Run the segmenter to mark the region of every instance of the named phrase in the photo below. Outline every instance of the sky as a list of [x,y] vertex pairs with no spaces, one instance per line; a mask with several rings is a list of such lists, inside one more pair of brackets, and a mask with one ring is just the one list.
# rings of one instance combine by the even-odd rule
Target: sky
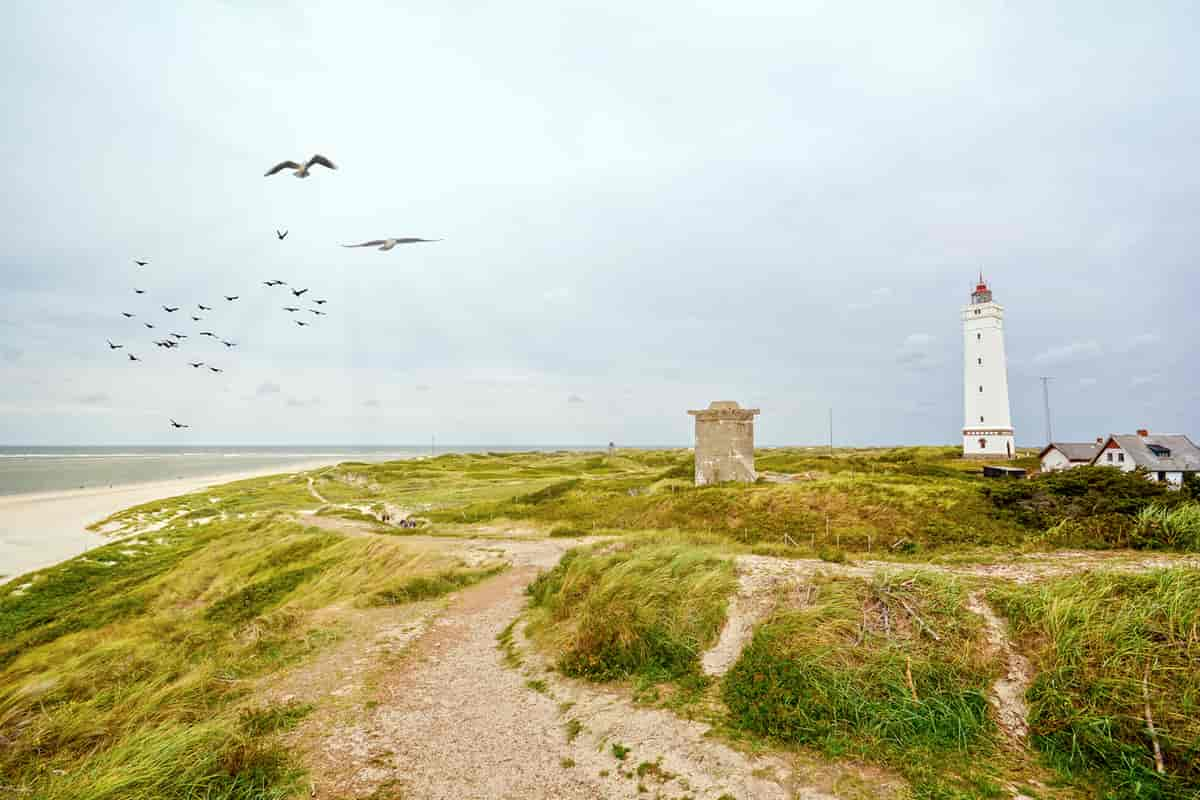
[[[695,409],[722,398],[759,408],[760,445],[825,443],[831,407],[837,445],[958,443],[963,425],[961,310],[981,269],[1004,308],[1011,408],[1019,445],[1045,442],[1041,376],[1049,376],[1054,439],[1079,440],[1142,428],[1200,436],[1198,289],[1200,58],[1190,4],[974,3],[737,2],[417,2],[16,4],[0,30],[0,172],[6,239],[0,259],[0,445],[400,443],[689,445]],[[326,154],[340,169],[263,177],[276,161]],[[444,239],[383,252],[338,246],[391,235]],[[288,289],[262,286],[270,278],[310,289],[293,316]],[[175,351],[151,343],[171,331],[188,336]],[[326,299],[327,316],[308,314],[309,298]],[[212,329],[236,348],[197,335]]]

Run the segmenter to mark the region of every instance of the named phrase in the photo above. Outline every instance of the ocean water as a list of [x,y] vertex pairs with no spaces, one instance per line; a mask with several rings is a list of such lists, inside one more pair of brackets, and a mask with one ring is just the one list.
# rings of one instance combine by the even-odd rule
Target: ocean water
[[[279,467],[280,471],[287,471],[288,467],[323,460],[378,462],[429,455],[432,449],[427,446],[308,446],[286,447],[40,447],[0,446],[0,495],[8,495],[110,487],[181,478],[193,478]],[[439,447],[436,452],[466,452],[547,450],[558,449],[543,447]]]

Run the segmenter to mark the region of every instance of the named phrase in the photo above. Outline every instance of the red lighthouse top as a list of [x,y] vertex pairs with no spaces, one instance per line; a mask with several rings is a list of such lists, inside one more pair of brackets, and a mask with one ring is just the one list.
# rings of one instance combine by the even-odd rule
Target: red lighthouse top
[[980,272],[979,279],[974,291],[971,296],[973,304],[987,303],[992,301],[992,293],[983,277],[982,272]]

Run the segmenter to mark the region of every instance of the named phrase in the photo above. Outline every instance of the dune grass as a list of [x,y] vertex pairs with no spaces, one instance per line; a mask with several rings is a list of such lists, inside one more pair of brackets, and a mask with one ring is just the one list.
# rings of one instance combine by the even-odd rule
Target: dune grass
[[700,653],[714,642],[724,619],[727,598],[735,588],[732,560],[719,554],[716,548],[677,536],[632,536],[615,545],[601,545],[570,550],[555,568],[542,574],[529,587],[532,611],[527,632],[553,652],[558,668],[566,674],[600,680],[625,678],[636,674],[655,680],[671,680],[698,671]]
[[995,751],[995,732],[987,711],[986,692],[997,668],[985,655],[980,620],[965,608],[966,588],[955,578],[923,574],[880,576],[872,581],[853,578],[817,577],[801,605],[783,607],[756,630],[752,640],[725,678],[721,689],[733,727],[787,744],[811,746],[830,756],[849,756],[881,762],[907,776],[918,796],[943,797],[972,796],[990,780],[979,761]]
[[[1200,571],[1173,568],[1143,575],[1089,573],[1030,586],[1005,586],[992,589],[991,598],[1009,617],[1022,648],[1030,654],[1038,674],[1028,693],[1032,741],[1049,762],[1067,774],[1093,779],[1108,798],[1200,798]],[[1157,773],[1153,750],[1155,737],[1161,750],[1165,774]],[[1148,703],[1156,732],[1152,738],[1145,718]]]
[[[291,796],[302,773],[277,744],[275,735],[299,719],[308,709],[252,706],[257,680],[311,657],[341,635],[336,623],[313,624],[313,612],[337,603],[366,604],[383,593],[392,604],[439,595],[444,585],[459,586],[494,573],[485,568],[469,569],[433,550],[410,547],[403,539],[347,538],[297,524],[282,515],[190,525],[182,517],[159,531],[92,550],[80,557],[0,587],[0,781],[22,797],[57,798],[266,798]],[[426,587],[424,592],[397,592],[401,585]]]

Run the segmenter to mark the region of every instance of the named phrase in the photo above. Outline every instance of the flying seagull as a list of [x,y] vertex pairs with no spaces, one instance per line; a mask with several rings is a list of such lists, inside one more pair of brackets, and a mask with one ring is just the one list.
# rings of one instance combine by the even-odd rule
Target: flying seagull
[[148,322],[145,322],[144,325],[149,329],[153,329],[154,325]]
[[236,300],[240,297],[238,296],[224,296],[227,301],[231,301],[231,302]]
[[198,335],[208,336],[216,339],[216,335],[212,332],[208,331],[203,331]]
[[127,312],[121,312],[123,316],[127,318],[131,318],[135,316],[133,313]]
[[321,311],[316,309],[309,309],[310,313],[321,316],[326,315],[326,312]]
[[222,339],[221,342],[228,348],[235,347],[237,343],[228,341]]
[[146,266],[149,262],[150,261],[146,261],[134,259],[134,263],[140,267],[142,267]]
[[112,343],[111,340],[106,340],[111,350],[120,349],[124,346],[123,345],[117,344]]
[[307,288],[297,290],[295,289],[291,290],[294,296],[299,297],[304,294],[310,290]]
[[296,324],[299,326],[306,326],[310,323],[307,323],[301,320],[296,320]]
[[140,359],[133,354],[129,352],[128,357],[130,361],[141,361],[141,359]]
[[172,307],[165,305],[162,306],[165,312],[172,313],[176,311],[179,310],[179,307]]
[[177,339],[187,338],[187,335],[175,333],[171,332],[170,336],[174,337]]
[[136,294],[144,294],[145,290],[135,288],[134,290]]
[[289,232],[287,229],[281,232],[276,228],[276,232],[277,238],[281,241],[286,238]]
[[189,424],[185,424],[179,423],[172,419],[170,419],[170,422],[173,427],[177,429],[184,428],[189,428],[190,426]]
[[275,286],[286,285],[285,281],[273,279],[272,280],[264,281],[264,284],[268,286]]
[[206,311],[210,311],[213,309],[210,307],[208,307],[202,304],[198,304],[198,308],[201,310]]
[[194,368],[198,368],[204,365],[204,362],[187,362]]
[[289,312],[296,312],[300,310],[300,308],[296,307],[283,307],[283,309]]
[[319,165],[336,170],[336,165],[324,156],[315,153],[309,160],[302,165],[293,161],[289,160],[278,163],[264,174],[265,178],[271,176],[285,169],[290,169],[294,170],[293,174],[299,178],[303,178],[308,177],[310,168],[315,165]]
[[440,239],[427,239],[415,237],[399,237],[376,240],[373,240],[357,244],[341,245],[344,247],[350,248],[367,247],[376,247],[382,251],[388,251],[401,244],[405,244],[443,241]]
[[224,370],[216,367],[210,366],[208,367],[210,371],[216,373],[220,373]]
[[322,305],[328,302],[326,299],[315,299],[311,302],[313,302],[318,305]]
[[202,318],[197,316],[191,316],[192,321],[201,321]]

